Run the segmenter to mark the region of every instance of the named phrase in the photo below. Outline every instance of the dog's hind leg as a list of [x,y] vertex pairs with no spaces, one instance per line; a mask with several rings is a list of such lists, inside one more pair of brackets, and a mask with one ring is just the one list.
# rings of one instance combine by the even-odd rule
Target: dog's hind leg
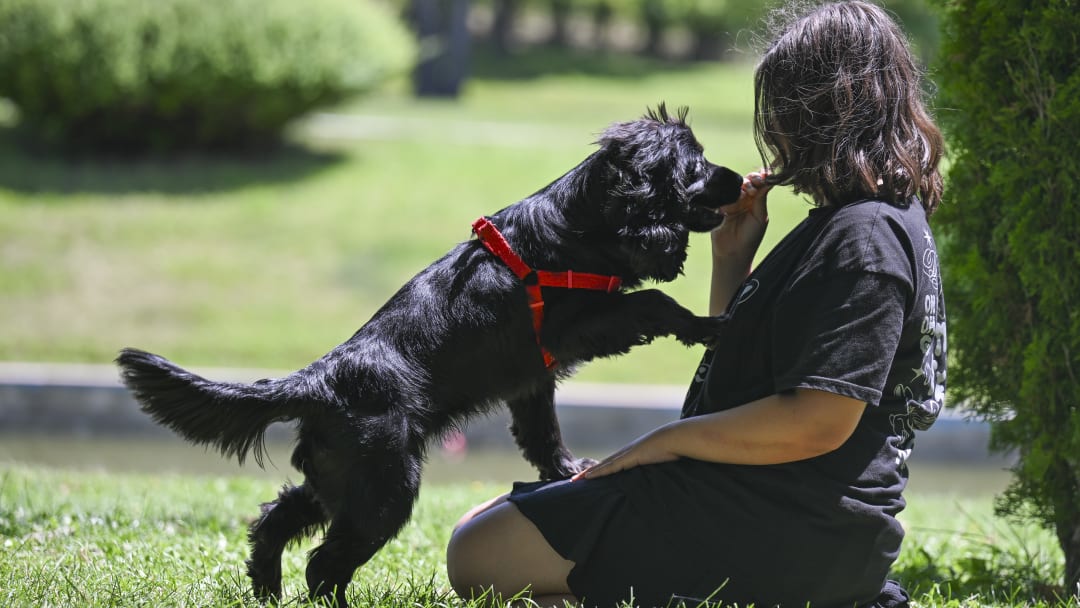
[[306,573],[311,598],[316,601],[332,601],[339,608],[347,606],[345,590],[356,569],[370,560],[374,554],[396,535],[410,518],[419,488],[421,458],[418,454],[393,454],[385,452],[377,455],[367,454],[351,468],[348,477],[333,481],[340,484],[333,493],[343,498],[340,504],[334,504],[334,514],[323,543],[312,551]]
[[251,548],[250,558],[247,562],[247,573],[251,579],[253,592],[259,601],[278,600],[281,593],[281,555],[288,543],[304,535],[309,535],[327,521],[327,515],[308,485],[284,487],[275,501],[263,504],[260,517],[250,525],[248,537]]

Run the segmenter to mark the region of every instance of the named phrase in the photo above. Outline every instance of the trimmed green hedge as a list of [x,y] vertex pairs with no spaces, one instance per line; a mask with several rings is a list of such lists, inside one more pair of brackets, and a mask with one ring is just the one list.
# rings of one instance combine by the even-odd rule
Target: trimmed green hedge
[[6,0],[0,3],[0,95],[11,99],[19,109],[22,123],[34,140],[75,148],[164,149],[242,145],[274,138],[286,122],[310,110],[368,90],[389,75],[407,70],[413,61],[414,43],[408,31],[380,6],[364,0],[232,0],[221,2],[190,0]]
[[946,196],[935,219],[940,230],[949,322],[950,387],[958,401],[992,422],[992,446],[1018,453],[1013,483],[997,504],[1002,512],[1035,519],[1056,532],[1066,559],[1063,595],[1080,594],[1080,271],[1080,156],[1076,155],[1080,131],[1080,15],[1073,0],[939,0],[946,8],[939,72],[941,117],[947,129],[952,159]]

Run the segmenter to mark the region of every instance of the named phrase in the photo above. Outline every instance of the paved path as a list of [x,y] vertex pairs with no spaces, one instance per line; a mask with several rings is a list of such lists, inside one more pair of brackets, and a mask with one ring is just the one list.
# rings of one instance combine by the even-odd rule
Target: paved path
[[[162,436],[170,432],[152,423],[119,382],[116,369],[110,365],[0,363],[0,433],[66,433],[86,436],[101,435]],[[556,397],[563,434],[569,446],[603,452],[618,448],[649,430],[678,418],[685,387],[661,385],[599,384],[567,382],[560,387]],[[1003,458],[988,454],[989,425],[968,420],[954,411],[946,411],[930,432],[919,434],[915,453],[925,459],[960,462],[992,462]],[[501,409],[496,414],[471,421],[466,433],[471,445],[514,448],[507,429],[509,418]],[[288,372],[269,370],[193,368],[193,372],[214,379],[246,382],[261,378],[280,376]],[[270,434],[270,438],[287,438],[292,434],[285,425],[275,425]]]

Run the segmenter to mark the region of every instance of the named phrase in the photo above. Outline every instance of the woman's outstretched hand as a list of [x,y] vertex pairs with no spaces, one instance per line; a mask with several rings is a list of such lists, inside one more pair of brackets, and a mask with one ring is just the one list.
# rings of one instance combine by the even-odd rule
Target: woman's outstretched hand
[[675,460],[680,457],[666,446],[665,429],[662,427],[641,437],[600,462],[574,476],[571,481],[597,478],[642,465],[656,464]]

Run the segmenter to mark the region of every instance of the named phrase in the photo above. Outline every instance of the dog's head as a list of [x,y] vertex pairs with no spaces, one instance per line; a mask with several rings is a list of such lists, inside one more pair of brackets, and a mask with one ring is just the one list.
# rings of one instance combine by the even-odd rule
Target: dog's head
[[743,181],[741,176],[727,168],[713,164],[705,159],[703,149],[686,122],[687,109],[682,108],[673,117],[662,103],[658,108],[637,121],[614,124],[605,131],[598,142],[601,147],[595,158],[598,181],[607,191],[601,195],[603,220],[617,235],[618,245],[624,258],[639,277],[660,281],[671,281],[679,275],[685,262],[690,231],[705,232],[717,227],[723,219],[715,210],[738,199]]

